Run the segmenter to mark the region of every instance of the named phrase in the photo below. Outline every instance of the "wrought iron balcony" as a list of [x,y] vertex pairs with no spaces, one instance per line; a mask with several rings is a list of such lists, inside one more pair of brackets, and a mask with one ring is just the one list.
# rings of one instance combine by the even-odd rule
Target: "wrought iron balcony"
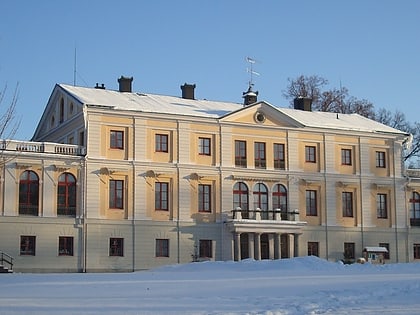
[[287,211],[279,209],[271,210],[262,210],[258,208],[254,210],[244,210],[238,207],[237,209],[232,210],[232,217],[231,215],[232,220],[255,220],[259,221],[263,220],[274,221],[299,221],[299,210]]

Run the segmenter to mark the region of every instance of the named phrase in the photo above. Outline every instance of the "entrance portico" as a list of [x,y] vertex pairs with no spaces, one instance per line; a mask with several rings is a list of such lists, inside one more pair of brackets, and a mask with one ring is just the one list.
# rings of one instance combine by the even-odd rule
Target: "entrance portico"
[[257,219],[252,218],[252,215],[246,219],[242,219],[242,216],[236,216],[227,223],[230,231],[233,235],[233,256],[236,261],[249,258],[257,260],[268,259],[277,259],[294,257],[298,256],[298,239],[306,222],[300,221],[298,216],[289,217],[294,221],[286,220],[281,220],[280,216],[274,216],[275,220],[266,219],[262,221],[257,215]]

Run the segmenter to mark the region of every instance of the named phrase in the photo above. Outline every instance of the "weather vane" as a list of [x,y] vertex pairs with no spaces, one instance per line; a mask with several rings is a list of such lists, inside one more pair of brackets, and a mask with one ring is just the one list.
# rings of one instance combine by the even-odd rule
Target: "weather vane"
[[256,62],[256,60],[250,57],[246,57],[246,61],[249,63],[249,67],[247,68],[247,72],[250,73],[250,79],[248,83],[250,88],[254,85],[253,81],[254,79],[254,75],[255,75],[259,76],[260,74],[258,72],[254,71],[253,67]]

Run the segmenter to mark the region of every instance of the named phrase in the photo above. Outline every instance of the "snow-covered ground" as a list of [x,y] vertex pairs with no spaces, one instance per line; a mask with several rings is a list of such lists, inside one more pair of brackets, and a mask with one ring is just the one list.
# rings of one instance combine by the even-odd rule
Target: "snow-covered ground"
[[213,262],[195,263],[165,267],[143,272],[102,274],[0,274],[0,314],[173,314],[420,314],[420,264],[388,264],[379,266],[368,264],[345,265],[325,261],[315,257],[301,257],[297,258],[271,261]]

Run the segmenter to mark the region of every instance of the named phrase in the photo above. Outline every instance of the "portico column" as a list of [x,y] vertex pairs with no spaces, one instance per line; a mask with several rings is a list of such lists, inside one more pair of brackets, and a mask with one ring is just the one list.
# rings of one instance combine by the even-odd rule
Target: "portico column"
[[299,234],[294,234],[294,257],[298,257],[299,255]]
[[294,257],[294,234],[290,234],[286,235],[288,236],[288,257],[290,258]]
[[259,233],[255,233],[254,235],[255,259],[257,260],[261,260],[261,234]]
[[274,241],[275,245],[275,249],[274,251],[275,255],[275,259],[281,259],[281,234],[277,233],[276,232]]
[[254,233],[248,233],[248,246],[249,258],[254,259],[254,246],[255,248],[254,239]]
[[274,259],[275,255],[274,254],[274,235],[275,234],[271,233],[269,235],[268,233],[269,250],[269,259]]
[[234,247],[235,251],[234,256],[235,261],[237,261],[241,260],[241,248],[240,237],[240,233],[236,232],[235,235]]

